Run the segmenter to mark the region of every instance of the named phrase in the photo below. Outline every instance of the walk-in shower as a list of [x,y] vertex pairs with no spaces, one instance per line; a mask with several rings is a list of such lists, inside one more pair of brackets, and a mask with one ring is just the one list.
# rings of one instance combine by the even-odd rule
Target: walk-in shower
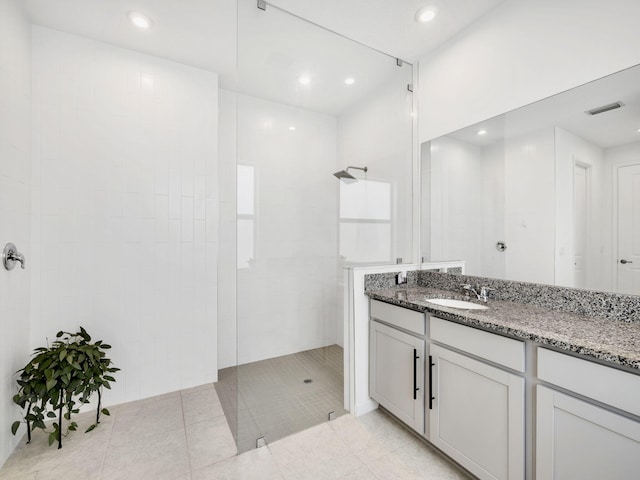
[[[411,188],[412,66],[299,18],[266,2],[263,10],[250,0],[238,3],[238,64],[237,91],[221,91],[221,128],[236,124],[236,143],[221,147],[236,158],[236,163],[223,171],[220,187],[235,204],[234,218],[223,208],[221,226],[235,223],[234,236],[226,229],[221,232],[221,252],[233,244],[236,255],[222,255],[219,261],[224,279],[236,277],[236,292],[230,291],[230,282],[219,282],[219,353],[220,381],[216,386],[241,452],[345,413],[345,344],[343,298],[344,266],[366,263],[392,263],[396,257],[411,258],[404,239],[411,238]],[[333,175],[343,180],[353,179],[353,169],[364,172],[355,183],[337,182],[329,174],[348,164],[355,164]]]
[[[411,258],[412,246],[412,87],[412,66],[262,2],[264,10],[254,0],[144,1],[149,29],[132,24],[127,0],[4,0],[0,2],[0,112],[9,127],[0,141],[1,188],[8,208],[0,209],[0,223],[12,228],[1,245],[14,241],[28,263],[8,273],[6,318],[17,319],[0,331],[11,346],[0,351],[0,362],[5,366],[0,389],[0,424],[11,419],[11,378],[32,346],[45,344],[58,330],[75,331],[80,325],[113,345],[112,359],[121,370],[112,389],[105,393],[105,406],[135,401],[208,384],[217,378],[230,385],[223,396],[240,451],[255,447],[260,438],[267,442],[345,412],[343,347],[350,341],[343,322],[344,266],[395,262],[395,257]],[[208,434],[224,423],[216,404],[197,413]],[[366,166],[368,171],[346,169],[359,180],[348,184],[329,175],[349,165]],[[0,442],[0,462],[9,455],[13,440]],[[20,263],[21,257],[7,250],[6,260]],[[180,395],[172,394],[162,400],[183,402]],[[201,445],[218,450],[219,443],[202,441]],[[160,422],[159,427],[173,429],[174,422]]]

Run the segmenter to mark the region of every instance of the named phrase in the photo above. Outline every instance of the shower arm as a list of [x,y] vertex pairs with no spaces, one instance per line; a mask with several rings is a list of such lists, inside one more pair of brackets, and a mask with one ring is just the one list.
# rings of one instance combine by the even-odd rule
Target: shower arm
[[345,170],[347,173],[349,169],[357,169],[365,172],[365,174],[368,170],[368,168],[366,167],[348,166]]

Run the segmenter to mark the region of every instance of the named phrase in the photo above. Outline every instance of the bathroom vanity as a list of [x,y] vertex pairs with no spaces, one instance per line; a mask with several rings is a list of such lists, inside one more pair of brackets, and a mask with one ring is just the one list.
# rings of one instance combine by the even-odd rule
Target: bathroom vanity
[[640,322],[585,315],[524,303],[489,299],[486,310],[447,307],[428,302],[427,298],[445,298],[469,301],[462,292],[417,286],[370,290],[370,394],[379,404],[462,466],[481,479],[569,479],[636,478],[640,469]]

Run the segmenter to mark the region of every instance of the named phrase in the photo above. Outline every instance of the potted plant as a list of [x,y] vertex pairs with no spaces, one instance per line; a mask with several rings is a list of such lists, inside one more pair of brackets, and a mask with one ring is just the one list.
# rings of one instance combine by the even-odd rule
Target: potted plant
[[[62,437],[77,429],[77,423],[71,420],[71,415],[79,413],[79,404],[88,403],[93,393],[97,391],[98,399],[95,423],[88,427],[86,432],[93,430],[100,422],[100,414],[109,415],[109,411],[101,406],[102,388],[110,388],[110,382],[116,381],[111,374],[119,370],[111,365],[111,361],[104,352],[112,347],[100,341],[91,343],[91,338],[84,328],[80,326],[80,331],[75,333],[60,331],[51,346],[36,348],[31,359],[24,368],[18,371],[18,393],[13,397],[13,401],[27,411],[23,419],[27,427],[27,443],[31,443],[31,433],[34,428],[39,428],[49,434],[49,446],[58,440],[58,448],[62,448]],[[52,423],[52,431],[47,431],[45,418],[58,419]],[[12,424],[11,431],[15,435],[22,421],[17,421]],[[69,422],[63,434],[63,419]]]

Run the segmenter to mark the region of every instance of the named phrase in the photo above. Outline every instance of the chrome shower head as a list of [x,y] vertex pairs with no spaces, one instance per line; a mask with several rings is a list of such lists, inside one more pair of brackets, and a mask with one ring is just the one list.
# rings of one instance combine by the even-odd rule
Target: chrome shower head
[[364,171],[366,173],[368,170],[367,166],[363,167],[348,166],[345,170],[342,170],[334,173],[334,174],[338,179],[347,181],[351,180],[354,181],[358,179],[348,172],[349,169],[356,169]]
[[355,180],[356,178],[345,170],[344,170],[334,173],[334,177],[335,176],[340,179],[353,179]]

